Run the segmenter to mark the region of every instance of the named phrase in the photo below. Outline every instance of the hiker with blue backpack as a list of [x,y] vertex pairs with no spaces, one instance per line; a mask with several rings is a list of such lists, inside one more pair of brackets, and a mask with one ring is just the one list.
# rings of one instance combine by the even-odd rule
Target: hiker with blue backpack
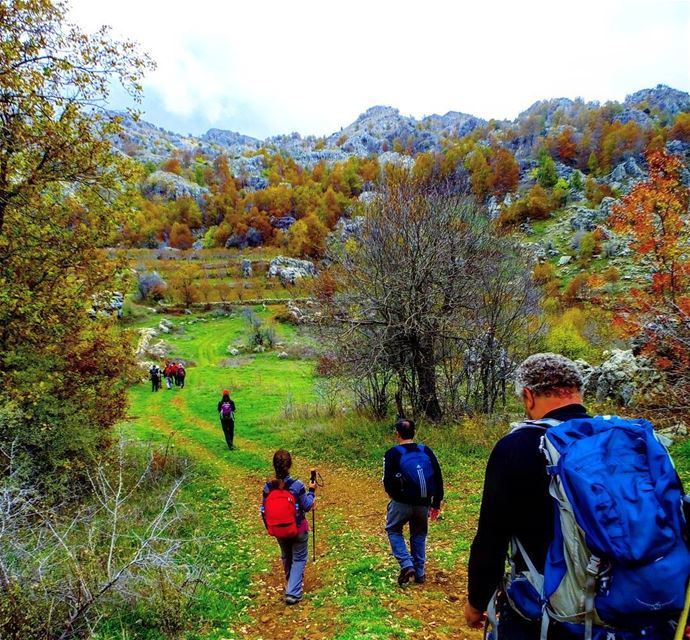
[[496,444],[488,460],[477,534],[472,544],[468,570],[468,600],[465,606],[466,623],[475,629],[486,625],[485,637],[494,640],[669,640],[683,637],[684,627],[676,625],[684,606],[690,567],[684,493],[667,451],[648,422],[608,416],[590,416],[583,405],[583,378],[576,364],[561,355],[543,353],[530,356],[516,369],[516,391],[523,403],[528,419],[517,425]]
[[261,514],[268,533],[277,539],[281,552],[281,559],[286,580],[285,593],[285,604],[294,606],[301,600],[303,593],[303,580],[308,554],[309,523],[305,514],[313,508],[316,488],[316,480],[312,479],[307,490],[301,481],[290,476],[292,461],[290,453],[282,448],[273,455],[273,463],[275,478],[266,483],[263,488]]
[[[426,543],[429,519],[434,520],[438,518],[444,493],[442,473],[437,458],[429,447],[414,442],[415,424],[411,419],[399,419],[394,428],[398,444],[387,451],[384,458],[383,485],[391,500],[387,510],[386,530],[393,554],[400,566],[398,584],[402,586],[414,578],[414,583],[425,583]],[[403,532],[408,523],[410,532],[410,547],[408,551]]]
[[234,401],[230,397],[230,391],[226,389],[223,393],[222,397],[218,404],[217,408],[222,428],[229,451],[234,449],[234,414],[236,409]]

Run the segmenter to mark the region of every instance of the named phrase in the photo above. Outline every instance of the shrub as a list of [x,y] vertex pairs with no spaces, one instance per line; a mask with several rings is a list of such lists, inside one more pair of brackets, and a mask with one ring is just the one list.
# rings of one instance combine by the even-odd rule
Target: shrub
[[673,126],[669,132],[669,138],[680,140],[686,142],[690,142],[690,113],[686,112],[679,113]]
[[598,206],[605,197],[615,197],[616,195],[615,191],[607,184],[599,184],[591,175],[586,177],[585,186],[585,195],[590,205],[594,207]]
[[601,274],[605,282],[612,284],[618,282],[620,279],[620,272],[618,268],[614,266],[610,266]]
[[542,186],[538,184],[532,187],[523,197],[504,209],[497,220],[500,226],[509,226],[518,224],[527,220],[539,220],[548,218],[552,211],[556,208],[552,200]]
[[[144,459],[141,450],[121,443],[116,456],[90,470],[88,475],[94,494],[93,500],[77,507],[68,503],[45,505],[41,491],[21,481],[20,460],[11,465],[12,472],[0,480],[0,527],[4,534],[0,540],[0,637],[10,640],[34,640],[91,637],[90,630],[101,621],[115,618],[136,620],[136,612],[160,638],[160,633],[177,633],[182,629],[197,569],[182,559],[179,520],[182,510],[176,498],[188,468],[168,447],[157,459],[168,459],[154,470],[152,453]],[[192,544],[187,546],[185,557],[192,549]]]
[[536,284],[543,285],[556,277],[556,271],[554,265],[549,262],[544,262],[536,265],[533,270],[533,279]]
[[580,239],[578,250],[578,257],[581,262],[585,264],[591,260],[597,248],[598,244],[596,237],[595,232],[587,232]]
[[275,329],[271,326],[266,326],[262,318],[249,309],[244,309],[243,314],[249,330],[249,337],[248,341],[250,348],[259,346],[266,348],[273,348],[276,342],[276,336]]
[[142,301],[158,301],[164,298],[168,286],[164,279],[155,271],[151,272],[145,271],[137,273],[138,298]]
[[545,338],[546,350],[565,355],[572,359],[591,359],[595,354],[593,347],[583,336],[581,332],[584,325],[584,317],[580,309],[568,309],[561,317],[554,320],[551,324]]
[[562,296],[562,300],[565,306],[572,306],[581,301],[588,286],[589,275],[582,273],[577,275],[569,282],[564,291]]

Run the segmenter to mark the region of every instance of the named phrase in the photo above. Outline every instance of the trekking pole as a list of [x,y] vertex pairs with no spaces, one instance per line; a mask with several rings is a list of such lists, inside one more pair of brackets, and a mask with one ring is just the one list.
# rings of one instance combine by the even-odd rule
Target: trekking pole
[[[315,550],[316,546],[316,536],[315,515],[315,511],[312,505],[312,548],[313,562],[317,561],[316,560],[316,554]],[[310,482],[315,483],[317,478],[317,473],[316,469],[311,470]]]
[[682,640],[686,637],[685,632],[688,620],[688,616],[690,611],[690,584],[689,582],[686,594],[685,605],[679,621],[676,633],[674,640]]

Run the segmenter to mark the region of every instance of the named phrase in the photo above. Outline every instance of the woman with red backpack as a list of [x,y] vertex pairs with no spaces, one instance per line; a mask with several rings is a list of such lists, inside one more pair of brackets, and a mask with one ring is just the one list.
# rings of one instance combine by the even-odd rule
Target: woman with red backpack
[[275,472],[275,478],[266,483],[263,489],[263,498],[261,513],[269,535],[276,537],[281,550],[281,558],[286,578],[285,601],[288,605],[295,605],[301,600],[303,592],[303,577],[308,555],[308,521],[305,514],[313,508],[316,486],[316,482],[310,482],[308,491],[300,480],[291,478],[289,474],[292,463],[290,452],[280,448],[273,456],[273,465]]

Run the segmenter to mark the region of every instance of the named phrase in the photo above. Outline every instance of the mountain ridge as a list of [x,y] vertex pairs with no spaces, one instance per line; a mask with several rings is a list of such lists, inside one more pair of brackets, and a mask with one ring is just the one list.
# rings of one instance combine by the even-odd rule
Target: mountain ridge
[[[512,120],[488,120],[460,111],[451,110],[442,115],[433,114],[418,118],[402,115],[399,109],[388,105],[375,105],[365,110],[351,123],[325,136],[302,135],[298,132],[276,135],[261,139],[232,130],[215,127],[198,136],[188,136],[165,129],[143,119],[135,120],[126,114],[122,114],[124,135],[116,145],[128,155],[141,156],[143,160],[161,161],[173,149],[180,151],[188,149],[211,155],[222,153],[238,156],[265,147],[288,153],[309,167],[320,160],[333,161],[343,160],[352,155],[362,156],[384,153],[399,145],[412,154],[439,149],[444,138],[465,136],[475,129],[494,122],[500,126],[513,126],[533,116],[544,117],[547,129],[552,123],[554,116],[602,107],[601,102],[559,97],[536,101]],[[690,94],[659,83],[656,87],[641,89],[628,95],[622,103],[607,101],[603,105],[617,105],[621,110],[617,117],[622,123],[634,121],[643,126],[648,126],[654,121],[653,112],[674,116],[683,111],[690,111]],[[138,154],[132,145],[141,147]]]

